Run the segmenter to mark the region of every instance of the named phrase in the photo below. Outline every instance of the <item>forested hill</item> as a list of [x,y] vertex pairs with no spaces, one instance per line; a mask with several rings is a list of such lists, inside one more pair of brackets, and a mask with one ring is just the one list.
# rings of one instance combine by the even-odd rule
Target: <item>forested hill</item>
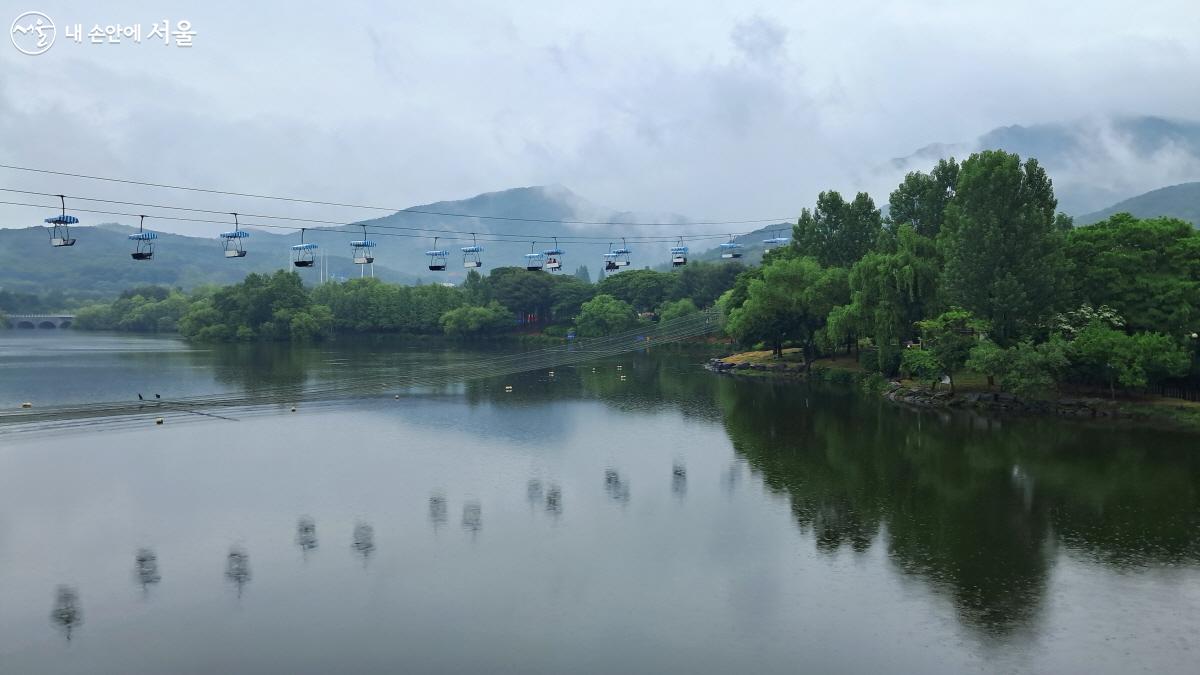
[[1077,225],[1085,225],[1101,221],[1117,213],[1126,212],[1140,218],[1148,218],[1165,216],[1179,218],[1200,227],[1200,182],[1192,182],[1157,189],[1120,202],[1108,208],[1081,216],[1075,220]]

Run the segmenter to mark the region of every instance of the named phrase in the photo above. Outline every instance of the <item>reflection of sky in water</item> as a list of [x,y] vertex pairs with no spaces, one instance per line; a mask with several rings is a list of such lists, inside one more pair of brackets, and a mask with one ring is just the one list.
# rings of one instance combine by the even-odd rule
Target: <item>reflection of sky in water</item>
[[[1193,664],[1185,648],[1200,630],[1195,501],[1200,471],[1180,438],[1017,421],[994,425],[926,417],[861,399],[808,392],[810,406],[797,405],[799,388],[739,383],[695,370],[698,358],[626,359],[622,383],[613,371],[557,368],[553,384],[537,372],[499,383],[476,382],[454,395],[407,396],[221,421],[4,440],[0,462],[0,659],[11,672],[171,672],[180,665],[215,672],[475,671],[492,672],[797,672],[970,672],[974,671],[1103,672],[1185,672]],[[212,384],[215,365],[197,366],[194,354],[166,368]],[[73,369],[64,377],[85,387],[88,377]],[[322,347],[320,362],[347,363]]]

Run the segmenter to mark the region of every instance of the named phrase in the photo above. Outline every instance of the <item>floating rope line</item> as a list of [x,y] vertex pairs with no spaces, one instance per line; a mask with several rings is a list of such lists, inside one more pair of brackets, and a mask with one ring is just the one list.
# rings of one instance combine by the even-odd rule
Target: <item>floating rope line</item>
[[704,311],[603,337],[577,340],[564,345],[524,352],[430,365],[426,361],[410,363],[408,372],[398,374],[383,372],[339,378],[309,386],[303,384],[271,387],[256,390],[171,399],[102,402],[0,412],[0,432],[32,431],[102,423],[107,420],[147,414],[181,416],[200,415],[221,417],[214,410],[227,411],[303,403],[376,398],[390,394],[441,387],[469,381],[574,365],[709,334],[716,329],[716,309]]

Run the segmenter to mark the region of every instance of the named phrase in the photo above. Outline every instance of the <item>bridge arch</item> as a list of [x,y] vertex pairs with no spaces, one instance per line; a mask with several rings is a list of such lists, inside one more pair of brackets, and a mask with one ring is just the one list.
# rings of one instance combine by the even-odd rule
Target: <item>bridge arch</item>
[[38,324],[38,328],[49,329],[53,329],[57,328],[57,324],[52,321],[43,321]]
[[35,324],[31,321],[26,320],[22,320],[17,323],[17,328],[22,329],[32,329],[36,328]]
[[70,328],[72,323],[69,319],[64,319],[57,325],[61,329],[65,329]]

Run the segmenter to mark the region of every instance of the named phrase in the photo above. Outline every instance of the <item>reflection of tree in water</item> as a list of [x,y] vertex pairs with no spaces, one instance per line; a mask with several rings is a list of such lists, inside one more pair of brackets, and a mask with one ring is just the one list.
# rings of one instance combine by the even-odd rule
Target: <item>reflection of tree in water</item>
[[354,526],[353,535],[352,548],[363,558],[364,566],[368,560],[375,550],[374,530],[372,526],[364,522],[359,522]]
[[448,521],[448,506],[446,498],[442,493],[435,493],[429,497],[429,517],[435,531],[442,525]]
[[67,640],[71,640],[74,629],[80,625],[83,620],[77,591],[72,587],[65,585],[59,585],[56,590],[55,604],[51,614],[52,621],[64,634]]
[[462,527],[474,535],[481,530],[482,524],[482,508],[480,502],[472,500],[465,503],[463,508],[462,519]]
[[318,548],[318,540],[315,522],[311,517],[304,516],[299,518],[297,523],[295,540],[302,553],[302,555],[306,560],[308,553]]
[[[206,363],[214,369],[214,377],[219,383],[250,392],[279,389],[300,391],[307,381],[310,370],[316,372],[325,365],[321,359],[321,352],[311,346],[296,344],[257,343],[250,344],[214,345],[212,355],[204,355]],[[201,358],[201,352],[192,358]]]
[[609,497],[618,502],[627,503],[630,497],[630,489],[628,483],[625,481],[617,470],[610,468],[605,470],[605,490]]
[[[792,388],[724,379],[721,399],[726,413],[726,427],[736,449],[763,478],[769,489],[789,496],[796,521],[822,551],[867,550],[886,528],[886,545],[892,563],[951,595],[963,622],[986,636],[1001,636],[1030,626],[1037,616],[1056,544],[1088,548],[1101,559],[1159,562],[1200,559],[1195,533],[1200,526],[1200,457],[1186,451],[1181,440],[1142,431],[1123,437],[1113,429],[1090,428],[1053,419],[973,423],[969,418],[903,410],[857,394],[840,394],[817,387],[808,393]],[[1134,438],[1157,452],[1117,450],[1120,444]],[[813,404],[798,415],[796,396],[809,396]]]
[[140,548],[135,555],[135,564],[134,575],[137,582],[141,587],[144,595],[148,595],[149,587],[161,581],[157,557],[153,550],[146,548]]
[[242,598],[244,587],[251,579],[251,572],[248,552],[237,546],[231,548],[227,556],[225,571],[226,578],[235,585],[238,598]]

